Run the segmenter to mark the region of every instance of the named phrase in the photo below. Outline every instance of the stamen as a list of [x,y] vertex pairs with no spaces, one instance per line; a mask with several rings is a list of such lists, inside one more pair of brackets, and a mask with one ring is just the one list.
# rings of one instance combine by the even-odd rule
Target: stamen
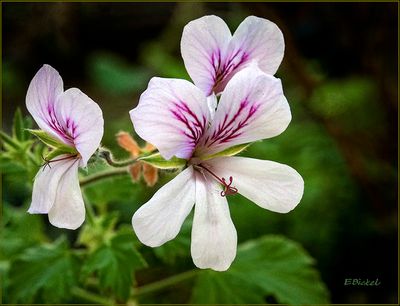
[[213,176],[217,181],[223,185],[224,189],[225,190],[222,190],[220,194],[223,198],[224,197],[228,195],[233,195],[237,193],[238,191],[239,190],[235,187],[231,186],[233,181],[233,177],[231,175],[229,178],[229,183],[227,183],[225,178],[224,177],[220,178],[209,169],[201,164],[196,166],[200,167],[205,170]]
[[51,170],[51,168],[50,163],[56,162],[64,160],[76,158],[78,155],[79,154],[74,154],[62,158],[49,160],[42,156],[42,159],[46,162],[40,167],[43,167],[42,171],[44,171],[47,165]]

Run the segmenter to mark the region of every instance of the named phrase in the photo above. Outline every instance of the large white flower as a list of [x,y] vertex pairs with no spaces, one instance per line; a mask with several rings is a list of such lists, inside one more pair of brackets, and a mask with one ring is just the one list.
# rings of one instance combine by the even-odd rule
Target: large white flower
[[44,65],[33,78],[29,86],[26,98],[26,104],[27,108],[40,128],[59,142],[75,151],[76,153],[65,154],[55,157],[43,166],[37,173],[33,187],[32,202],[28,212],[31,213],[48,214],[50,223],[61,228],[76,229],[82,224],[85,218],[85,209],[78,179],[78,167],[84,167],[91,156],[99,146],[103,133],[103,123],[102,111],[96,103],[77,88],[71,88],[64,91],[62,78],[56,70],[48,65]]
[[256,62],[260,69],[266,73],[273,75],[277,70],[283,58],[284,52],[284,40],[283,35],[277,25],[270,21],[263,18],[252,16],[247,17],[239,26],[232,36],[231,32],[225,22],[219,17],[212,15],[210,16],[205,16],[190,22],[184,28],[181,41],[181,53],[187,70],[194,83],[208,96],[213,92],[218,93],[223,91],[226,85],[235,73],[246,67],[252,62]]
[[187,168],[154,194],[154,196],[135,213],[132,219],[132,225],[140,241],[149,246],[157,247],[177,236],[183,222],[195,204],[191,249],[193,261],[200,268],[209,268],[220,271],[228,269],[236,254],[237,237],[235,228],[231,220],[226,195],[238,192],[262,207],[276,212],[285,213],[293,209],[302,198],[304,183],[301,176],[291,167],[274,162],[241,157],[221,156],[217,154],[233,146],[276,136],[285,130],[291,119],[290,108],[283,94],[280,80],[264,73],[256,67],[248,67],[236,74],[227,85],[221,97],[215,114],[208,108],[205,93],[188,81],[175,79],[152,78],[147,89],[141,96],[138,106],[130,112],[131,117],[135,130],[142,138],[156,146],[163,157],[168,160],[174,156],[187,160]]

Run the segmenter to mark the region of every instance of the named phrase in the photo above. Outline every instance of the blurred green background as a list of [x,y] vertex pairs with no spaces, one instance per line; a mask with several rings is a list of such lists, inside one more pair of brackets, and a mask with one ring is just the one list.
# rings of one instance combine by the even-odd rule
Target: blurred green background
[[[108,147],[120,158],[128,158],[127,153],[117,146],[115,135],[120,129],[134,134],[128,111],[136,106],[139,96],[152,76],[188,78],[180,54],[180,40],[183,27],[188,21],[209,14],[221,16],[233,31],[247,15],[254,15],[274,21],[283,31],[286,44],[285,56],[277,74],[282,80],[286,96],[292,109],[293,119],[287,130],[281,136],[253,144],[243,155],[286,163],[300,172],[305,182],[305,192],[301,204],[289,214],[282,215],[263,210],[238,194],[229,199],[231,214],[238,233],[239,244],[271,234],[284,236],[300,244],[315,261],[315,266],[330,293],[331,303],[397,303],[397,220],[397,135],[398,3],[186,3],[2,3],[2,109],[3,131],[11,132],[14,113],[18,106],[26,116],[25,95],[30,81],[38,69],[46,62],[56,68],[64,79],[65,88],[78,87],[101,106],[105,121],[104,145]],[[48,225],[47,216],[33,216],[25,213],[30,201],[33,174],[17,163],[1,158],[3,221],[0,269],[3,273],[3,302],[51,302],[74,303],[88,301],[77,287],[107,298],[117,296],[116,301],[125,302],[127,290],[161,280],[194,268],[190,256],[190,217],[176,240],[154,250],[137,243],[130,227],[132,213],[175,174],[160,172],[160,181],[150,189],[142,182],[133,184],[127,175],[85,188],[86,197],[101,218],[98,233],[86,223],[79,232],[56,229]],[[190,302],[263,303],[314,301],[281,298],[279,294],[255,293],[243,283],[234,284],[220,276],[207,278],[206,271],[197,281],[189,280],[165,287],[157,293],[144,294],[137,299],[130,299],[130,303],[186,303]],[[347,278],[380,279],[381,285],[374,287],[344,286]],[[108,228],[121,234],[106,247],[92,246]],[[237,259],[237,270],[251,274],[258,268],[249,266],[243,251]],[[72,249],[74,256],[61,260],[58,256]],[[118,252],[110,253],[113,243],[118,244]],[[220,295],[214,299],[205,297],[206,293]],[[134,241],[136,249],[130,249],[128,241]],[[87,249],[95,255],[85,258]],[[255,248],[252,254],[265,254]],[[269,280],[258,278],[259,285]],[[279,245],[282,238],[276,237],[274,241]],[[88,171],[96,172],[102,165]],[[287,295],[296,294],[288,288]],[[230,285],[232,292],[224,293]],[[128,273],[118,273],[126,268]]]

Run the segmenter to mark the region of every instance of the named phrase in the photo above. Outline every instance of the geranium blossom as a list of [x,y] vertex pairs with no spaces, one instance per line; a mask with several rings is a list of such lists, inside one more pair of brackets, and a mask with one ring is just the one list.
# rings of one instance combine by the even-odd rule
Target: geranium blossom
[[241,157],[223,156],[227,149],[233,146],[248,143],[278,135],[285,130],[291,119],[290,108],[283,93],[280,80],[264,73],[256,67],[252,66],[244,69],[235,75],[227,85],[220,98],[215,114],[208,108],[205,94],[193,84],[185,80],[154,78],[150,81],[148,88],[141,96],[138,106],[130,112],[131,117],[135,130],[142,138],[156,146],[163,157],[168,160],[174,156],[187,160],[187,167],[172,180],[155,193],[149,201],[137,210],[132,219],[133,228],[141,242],[152,247],[157,247],[177,236],[183,222],[195,205],[192,233],[191,252],[194,263],[200,268],[209,268],[222,271],[228,268],[236,255],[237,237],[236,231],[231,219],[226,196],[238,192],[260,206],[275,212],[286,213],[293,209],[299,202],[303,193],[303,181],[300,175],[291,167],[274,162]]
[[205,16],[190,22],[184,28],[181,41],[181,51],[185,66],[194,83],[208,96],[213,92],[217,93],[222,92],[226,85],[233,75],[253,62],[257,63],[261,70],[268,74],[274,75],[283,59],[284,51],[284,40],[283,35],[279,28],[274,23],[263,18],[252,16],[247,17],[239,26],[232,36],[231,32],[225,22],[219,17],[212,15],[210,16]]
[[101,110],[95,102],[77,88],[71,88],[64,91],[62,78],[56,70],[48,65],[44,65],[33,78],[29,86],[26,98],[26,104],[27,108],[40,128],[59,142],[71,148],[77,153],[62,154],[47,162],[37,173],[33,187],[32,202],[28,212],[33,213],[48,214],[50,223],[58,227],[72,229],[78,228],[83,222],[85,218],[85,209],[78,178],[78,167],[85,167],[90,157],[99,146],[103,133],[103,119]]

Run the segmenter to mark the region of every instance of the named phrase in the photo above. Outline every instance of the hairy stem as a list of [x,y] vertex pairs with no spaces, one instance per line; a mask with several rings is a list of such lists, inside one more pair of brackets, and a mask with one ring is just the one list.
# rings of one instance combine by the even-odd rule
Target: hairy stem
[[134,298],[144,295],[150,294],[166,288],[170,286],[188,279],[192,278],[198,274],[198,270],[189,270],[191,271],[184,272],[156,282],[136,288],[131,297]]
[[112,177],[121,175],[128,174],[127,170],[126,168],[123,168],[119,169],[114,169],[103,171],[84,178],[80,180],[80,186],[83,187],[99,181],[105,179]]
[[102,148],[99,153],[99,157],[104,159],[110,166],[117,168],[125,167],[130,165],[136,162],[137,160],[136,158],[123,161],[114,161],[111,153],[109,150]]

